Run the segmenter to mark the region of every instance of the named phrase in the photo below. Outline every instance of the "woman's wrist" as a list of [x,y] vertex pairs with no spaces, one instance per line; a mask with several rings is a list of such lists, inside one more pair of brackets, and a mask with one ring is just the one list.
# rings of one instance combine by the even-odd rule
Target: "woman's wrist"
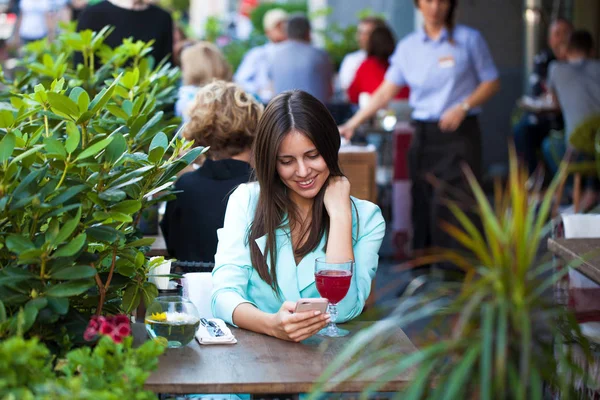
[[342,222],[351,221],[351,210],[350,206],[345,206],[340,205],[339,207],[335,207],[331,210],[327,210],[329,217],[331,222],[338,222],[336,223]]

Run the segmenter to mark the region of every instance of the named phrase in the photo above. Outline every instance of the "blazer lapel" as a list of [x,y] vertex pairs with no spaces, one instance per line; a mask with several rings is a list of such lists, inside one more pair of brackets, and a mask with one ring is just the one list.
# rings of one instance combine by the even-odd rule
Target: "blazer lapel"
[[[278,284],[284,300],[295,301],[300,298],[300,294],[298,288],[296,273],[296,269],[291,242],[288,230],[284,228],[280,228],[275,231],[276,236],[277,258],[277,276]],[[259,248],[264,256],[267,240],[267,234],[255,240]],[[267,264],[270,269],[270,258],[266,257]]]

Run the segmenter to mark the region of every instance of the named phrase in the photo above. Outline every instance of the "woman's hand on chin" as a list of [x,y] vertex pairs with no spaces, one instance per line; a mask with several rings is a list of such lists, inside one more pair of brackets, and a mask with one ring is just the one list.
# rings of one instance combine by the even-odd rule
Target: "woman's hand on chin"
[[288,341],[299,342],[312,336],[325,327],[329,323],[330,319],[329,314],[323,314],[317,311],[310,311],[299,313],[294,313],[296,302],[285,301],[278,312],[272,315],[271,332],[271,336]]
[[328,180],[328,185],[324,197],[324,204],[328,214],[332,217],[338,214],[345,216],[350,214],[351,209],[350,204],[350,190],[351,186],[349,180],[343,176],[331,176]]

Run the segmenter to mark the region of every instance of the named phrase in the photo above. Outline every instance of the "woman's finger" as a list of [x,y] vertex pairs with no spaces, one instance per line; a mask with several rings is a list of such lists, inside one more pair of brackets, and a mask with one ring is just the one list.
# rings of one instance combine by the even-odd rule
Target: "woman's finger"
[[290,318],[289,322],[291,323],[286,324],[286,331],[291,333],[299,330],[308,327],[321,323],[326,320],[330,318],[328,314],[320,314],[315,316],[298,321],[292,322]]
[[301,341],[306,339],[316,334],[322,329],[326,327],[329,322],[329,318],[328,320],[321,321],[311,326],[302,329],[297,332],[297,341]]

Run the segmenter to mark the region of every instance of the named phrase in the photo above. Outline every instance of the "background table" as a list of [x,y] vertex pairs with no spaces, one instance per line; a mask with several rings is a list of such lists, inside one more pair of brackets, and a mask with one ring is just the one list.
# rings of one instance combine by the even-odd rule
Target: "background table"
[[[349,337],[339,338],[329,338],[313,337],[301,343],[292,343],[240,329],[231,329],[239,342],[234,345],[199,345],[196,340],[181,349],[169,349],[160,357],[158,369],[147,380],[145,388],[158,393],[252,393],[268,394],[281,393],[300,393],[309,392],[326,368],[349,341]],[[402,330],[398,328],[395,338],[399,351],[409,354],[417,350]],[[367,382],[360,379],[356,379],[335,389],[340,392],[357,392],[364,388]],[[411,377],[409,372],[398,377],[385,387],[385,391],[394,391],[402,389]],[[367,323],[353,323],[344,325],[354,333],[361,327],[365,327]]]
[[593,281],[600,284],[600,238],[572,239],[556,239],[550,238],[548,241],[548,249],[553,253],[559,256],[568,262],[577,260],[582,262],[572,266]]

